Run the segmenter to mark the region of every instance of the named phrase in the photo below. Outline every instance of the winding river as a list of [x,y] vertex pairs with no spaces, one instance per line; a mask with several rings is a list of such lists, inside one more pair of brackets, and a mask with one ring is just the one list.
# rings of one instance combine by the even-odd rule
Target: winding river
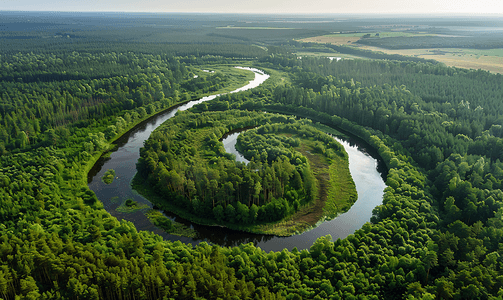
[[[199,103],[215,99],[219,95],[211,95],[179,106],[170,110],[160,113],[141,123],[116,141],[117,149],[109,155],[101,157],[88,174],[88,187],[93,190],[108,212],[119,220],[123,219],[132,222],[138,230],[142,230],[154,232],[167,240],[195,244],[205,241],[223,246],[236,246],[243,243],[252,243],[266,251],[280,251],[286,248],[290,250],[296,247],[300,250],[309,248],[318,237],[330,234],[334,239],[343,238],[360,228],[364,223],[369,221],[374,207],[382,203],[382,197],[385,184],[378,170],[378,160],[367,153],[365,149],[348,141],[338,140],[345,148],[349,155],[350,171],[355,182],[358,195],[358,199],[349,211],[330,221],[324,222],[312,230],[301,234],[289,237],[281,237],[253,234],[230,230],[225,228],[204,226],[192,223],[166,211],[166,214],[170,219],[187,225],[195,229],[199,235],[196,239],[171,235],[152,225],[142,211],[131,213],[121,213],[115,209],[127,199],[132,199],[141,204],[146,204],[152,208],[151,203],[132,189],[130,183],[136,173],[136,163],[139,158],[139,150],[152,131],[164,122],[175,115],[178,110],[186,110]],[[244,68],[255,72],[255,78],[247,85],[232,92],[238,92],[256,87],[265,81],[269,76],[258,69]],[[100,179],[108,169],[114,169],[117,177],[112,184],[106,185]],[[232,153],[239,133],[227,136],[223,141],[227,150]]]

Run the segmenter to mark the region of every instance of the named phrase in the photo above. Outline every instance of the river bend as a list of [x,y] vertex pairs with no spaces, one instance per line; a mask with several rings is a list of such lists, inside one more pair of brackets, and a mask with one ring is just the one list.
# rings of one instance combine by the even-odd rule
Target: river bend
[[[253,234],[230,230],[225,228],[204,226],[192,223],[168,212],[166,214],[170,219],[188,225],[197,231],[199,237],[195,239],[168,234],[151,223],[143,212],[122,213],[115,210],[125,199],[132,199],[141,204],[146,204],[152,207],[151,203],[131,188],[131,182],[136,173],[136,163],[140,157],[139,150],[152,131],[167,120],[175,115],[178,110],[186,110],[197,104],[214,99],[220,95],[211,95],[179,106],[173,109],[160,113],[135,127],[116,141],[117,149],[108,156],[100,158],[88,175],[88,187],[93,190],[108,212],[119,220],[124,219],[133,223],[138,230],[152,231],[167,240],[195,244],[205,241],[223,246],[236,246],[243,243],[251,242],[266,251],[280,251],[285,248],[290,250],[296,247],[300,250],[309,248],[318,237],[331,234],[334,239],[344,238],[358,229],[365,223],[369,221],[374,207],[382,203],[382,197],[385,184],[377,168],[378,161],[361,148],[346,141],[339,140],[349,154],[349,166],[358,194],[358,199],[349,211],[330,221],[325,222],[312,230],[301,234],[289,237],[279,237]],[[234,91],[238,92],[257,87],[270,76],[259,70],[250,68],[242,68],[255,72],[255,79],[245,86]],[[107,169],[114,169],[117,177],[112,184],[107,185],[102,182],[101,178]],[[225,143],[233,142],[226,139]],[[233,138],[238,138],[236,133]]]

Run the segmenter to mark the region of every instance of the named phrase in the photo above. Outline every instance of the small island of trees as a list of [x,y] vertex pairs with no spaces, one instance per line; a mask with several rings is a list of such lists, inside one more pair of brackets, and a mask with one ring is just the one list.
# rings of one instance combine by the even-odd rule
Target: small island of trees
[[108,169],[104,174],[102,178],[102,181],[106,184],[111,184],[113,181],[115,177],[115,170],[111,169]]

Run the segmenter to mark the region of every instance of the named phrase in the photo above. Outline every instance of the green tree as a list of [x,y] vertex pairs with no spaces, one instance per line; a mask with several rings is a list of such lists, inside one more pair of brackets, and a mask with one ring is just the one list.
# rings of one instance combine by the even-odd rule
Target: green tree
[[232,204],[228,204],[225,209],[225,216],[228,222],[234,223],[236,220],[236,211],[233,205]]

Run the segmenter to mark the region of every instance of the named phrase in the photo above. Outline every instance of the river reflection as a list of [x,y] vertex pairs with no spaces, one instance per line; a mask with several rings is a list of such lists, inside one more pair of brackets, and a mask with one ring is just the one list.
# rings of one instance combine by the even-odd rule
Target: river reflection
[[[214,99],[218,95],[214,95],[184,104],[169,111],[161,113],[143,122],[115,142],[116,148],[109,156],[100,158],[88,175],[88,182],[90,189],[94,191],[108,212],[119,220],[123,219],[132,222],[138,230],[147,230],[160,235],[166,240],[177,241],[194,245],[204,241],[224,246],[235,246],[250,242],[266,251],[279,251],[285,248],[292,250],[295,246],[299,249],[308,249],[318,237],[331,234],[334,239],[343,238],[360,228],[364,223],[369,221],[374,207],[382,203],[383,190],[385,186],[380,174],[377,169],[377,160],[354,145],[341,141],[349,155],[350,171],[355,182],[358,194],[358,199],[348,212],[320,225],[312,230],[292,237],[281,237],[253,234],[230,230],[226,228],[215,226],[205,226],[194,224],[166,211],[166,216],[173,220],[187,225],[196,230],[198,237],[194,238],[181,237],[168,234],[151,224],[142,211],[128,214],[117,212],[116,208],[127,199],[132,199],[142,204],[146,204],[152,207],[151,203],[131,188],[131,181],[136,173],[136,163],[139,158],[139,150],[152,131],[174,115],[179,110],[185,110],[199,103]],[[246,86],[235,91],[240,91],[256,87],[265,81],[269,76],[256,69],[249,69],[255,72],[255,79]],[[109,186],[101,182],[101,178],[107,169],[115,169],[117,178]]]

